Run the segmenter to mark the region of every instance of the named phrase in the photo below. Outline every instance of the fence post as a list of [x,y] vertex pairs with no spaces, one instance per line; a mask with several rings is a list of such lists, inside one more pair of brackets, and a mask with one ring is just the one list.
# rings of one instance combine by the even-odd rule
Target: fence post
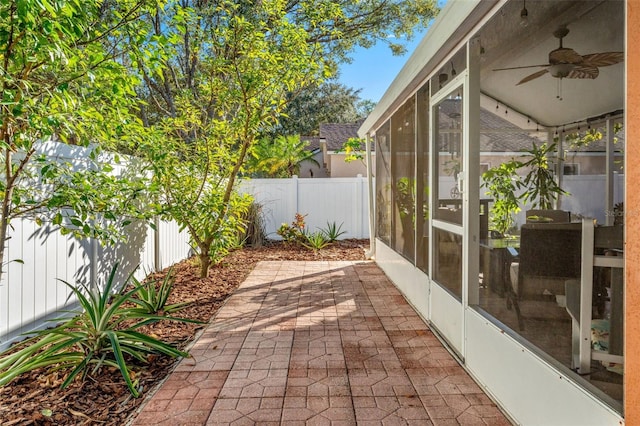
[[355,184],[355,196],[354,202],[355,202],[356,226],[357,236],[354,238],[363,238],[363,191],[362,187],[364,182],[362,174],[357,174],[357,181],[353,184]]
[[98,241],[94,238],[90,238],[90,280],[89,287],[93,290],[98,290]]
[[159,230],[160,224],[159,218],[157,216],[153,218],[155,227],[154,232],[154,243],[153,247],[154,251],[154,267],[156,272],[161,270],[160,245],[160,234]]
[[299,187],[298,176],[293,174],[292,179],[292,189],[293,187],[292,194],[292,205],[294,208],[294,210],[290,217],[294,217],[299,211],[299,204],[298,206],[299,198]]

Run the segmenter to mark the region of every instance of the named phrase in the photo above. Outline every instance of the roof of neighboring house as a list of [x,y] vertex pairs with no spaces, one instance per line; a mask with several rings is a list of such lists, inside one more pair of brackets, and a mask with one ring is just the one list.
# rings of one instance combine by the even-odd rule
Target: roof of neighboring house
[[[534,142],[538,146],[546,140],[546,129],[540,128],[541,132],[542,138],[538,138],[520,128],[506,119],[486,108],[480,108],[480,152],[523,152],[531,149]],[[459,113],[460,105],[456,105],[455,100],[442,102],[440,105],[440,126],[445,128],[453,125],[452,121],[459,120]],[[605,152],[606,138],[602,138],[587,145],[579,148],[571,148],[566,143],[564,148],[572,151],[589,152]],[[624,141],[624,131],[620,130],[616,136],[618,141]],[[619,150],[622,145],[615,147]],[[536,125],[532,123],[532,128]]]
[[540,146],[541,140],[531,136],[526,132],[522,132],[521,129],[510,122],[487,110],[481,107],[480,114],[480,126],[481,130],[480,147],[480,152],[517,152],[531,149],[533,142]]
[[308,150],[314,151],[320,149],[320,140],[323,139],[319,136],[301,136],[300,139],[301,141],[305,141],[309,142],[309,145],[305,148]]
[[[320,148],[320,142],[325,140],[328,151],[335,151],[341,149],[344,143],[351,138],[358,138],[358,134],[357,131],[364,120],[363,119],[353,123],[324,123],[320,124],[319,132],[319,136],[302,136],[299,138],[310,142],[308,149],[315,149]],[[374,147],[372,143],[372,151]]]
[[357,132],[363,121],[363,120],[353,123],[326,123],[320,124],[320,136],[326,140],[327,150],[332,151],[340,149],[347,140],[351,138],[355,138],[359,137]]

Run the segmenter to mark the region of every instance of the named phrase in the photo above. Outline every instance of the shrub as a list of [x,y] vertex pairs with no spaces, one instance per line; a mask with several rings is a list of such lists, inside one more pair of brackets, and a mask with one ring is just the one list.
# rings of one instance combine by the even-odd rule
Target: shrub
[[[59,370],[70,370],[62,385],[64,389],[79,375],[84,378],[104,366],[113,367],[119,370],[127,386],[134,397],[139,396],[138,386],[131,373],[131,369],[127,363],[133,359],[146,364],[148,355],[156,353],[168,355],[173,357],[188,356],[188,354],[168,344],[137,331],[142,326],[162,320],[172,320],[190,322],[194,321],[162,315],[148,314],[137,308],[126,308],[125,303],[133,300],[133,296],[140,291],[140,285],[134,285],[133,289],[115,293],[114,277],[117,268],[117,264],[112,270],[103,290],[94,290],[81,283],[79,289],[63,281],[78,299],[83,311],[70,319],[59,319],[60,324],[50,329],[35,332],[35,336],[17,345],[18,350],[12,349],[0,356],[0,387],[22,374],[40,368],[47,368]],[[127,289],[127,284],[132,278],[130,275],[123,289]]]
[[307,215],[303,215],[299,213],[296,213],[294,223],[293,221],[291,225],[284,223],[280,226],[276,233],[282,237],[285,242],[292,243],[305,243],[307,234],[305,219]]
[[266,240],[266,236],[264,219],[262,213],[262,205],[254,201],[249,206],[244,218],[246,224],[245,228],[241,234],[240,238],[242,241],[243,245],[247,245],[253,247],[261,247]]

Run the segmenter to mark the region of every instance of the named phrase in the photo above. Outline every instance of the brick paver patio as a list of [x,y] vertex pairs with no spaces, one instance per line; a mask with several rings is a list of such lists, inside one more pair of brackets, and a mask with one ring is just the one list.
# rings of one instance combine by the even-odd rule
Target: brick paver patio
[[374,262],[308,262],[274,261],[260,263],[236,292],[220,310],[213,321],[191,347],[191,358],[183,359],[172,374],[146,404],[135,420],[134,425],[213,425],[217,424],[358,425],[402,424],[435,425],[510,425],[510,423],[442,345]]

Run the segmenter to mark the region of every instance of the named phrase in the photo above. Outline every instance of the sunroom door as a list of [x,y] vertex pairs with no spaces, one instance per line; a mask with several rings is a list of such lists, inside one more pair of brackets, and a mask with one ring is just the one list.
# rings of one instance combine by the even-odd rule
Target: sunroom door
[[444,90],[432,97],[432,180],[432,244],[431,275],[432,279],[431,294],[431,323],[462,359],[463,351],[463,322],[464,266],[466,260],[465,249],[464,227],[465,203],[463,190],[463,180],[465,168],[465,148],[463,131],[464,115],[463,103],[465,94],[463,81],[460,77],[458,86],[455,79],[450,85],[454,89]]

